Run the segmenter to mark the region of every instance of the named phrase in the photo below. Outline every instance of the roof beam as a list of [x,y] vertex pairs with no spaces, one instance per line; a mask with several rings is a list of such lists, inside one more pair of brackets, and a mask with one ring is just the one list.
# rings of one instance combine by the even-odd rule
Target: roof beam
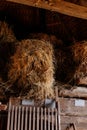
[[87,7],[85,7],[78,5],[68,2],[63,1],[63,0],[55,2],[54,4],[49,4],[45,2],[41,2],[43,1],[37,3],[37,2],[34,1],[36,0],[5,0],[7,1],[17,3],[26,5],[40,8],[48,10],[53,11],[67,15],[83,19],[87,19]]

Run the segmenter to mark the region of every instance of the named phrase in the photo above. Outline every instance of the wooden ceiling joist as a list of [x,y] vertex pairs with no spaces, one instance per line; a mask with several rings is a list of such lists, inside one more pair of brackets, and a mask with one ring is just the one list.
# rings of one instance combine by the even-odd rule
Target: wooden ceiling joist
[[49,4],[45,2],[41,2],[43,1],[37,3],[37,2],[34,1],[36,0],[5,0],[7,1],[17,3],[26,5],[30,6],[44,9],[53,11],[67,15],[83,19],[87,19],[87,7],[85,7],[78,5],[68,2],[61,0],[62,1],[57,1],[57,2],[53,4]]

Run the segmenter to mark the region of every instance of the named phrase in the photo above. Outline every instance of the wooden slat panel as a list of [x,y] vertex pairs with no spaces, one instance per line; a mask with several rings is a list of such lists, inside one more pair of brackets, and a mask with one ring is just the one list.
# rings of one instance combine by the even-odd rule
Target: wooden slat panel
[[34,107],[22,106],[11,106],[8,112],[8,119],[7,130],[21,130],[19,129],[24,130],[57,130],[58,128],[58,116],[57,109],[49,108],[41,108],[41,110],[38,106],[38,108]]
[[58,1],[51,6],[49,5],[51,4],[46,4],[45,2],[41,2],[37,4],[36,2],[35,4],[35,0],[5,0],[8,1],[14,2],[27,5],[31,6],[45,9],[58,12],[64,14],[71,16],[77,17],[78,18],[87,19],[87,8],[85,7],[84,7],[77,5],[74,4],[69,2],[61,1],[60,2]]

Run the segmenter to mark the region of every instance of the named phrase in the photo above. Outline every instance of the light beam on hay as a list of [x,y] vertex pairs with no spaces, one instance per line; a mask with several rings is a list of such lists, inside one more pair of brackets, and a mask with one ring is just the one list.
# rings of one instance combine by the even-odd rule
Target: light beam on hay
[[54,95],[53,89],[54,77],[54,66],[53,61],[54,63],[53,49],[51,44],[50,43],[39,40],[34,40],[34,39],[32,40],[22,40],[21,43],[20,41],[16,47],[16,51],[14,55],[11,58],[11,62],[10,60],[9,67],[8,78],[12,83],[13,84],[18,87],[16,88],[21,90],[20,96],[22,96],[28,98],[43,99],[47,97],[53,97]]

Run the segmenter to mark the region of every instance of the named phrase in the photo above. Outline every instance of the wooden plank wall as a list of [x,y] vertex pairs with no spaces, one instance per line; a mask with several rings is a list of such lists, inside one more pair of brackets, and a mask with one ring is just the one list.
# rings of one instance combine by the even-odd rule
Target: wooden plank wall
[[71,124],[75,124],[75,125],[77,129],[78,130],[86,130],[87,128],[87,100],[80,99],[74,98],[76,99],[72,98],[59,98],[60,106],[60,122],[61,130],[65,130],[67,127],[68,126]]

